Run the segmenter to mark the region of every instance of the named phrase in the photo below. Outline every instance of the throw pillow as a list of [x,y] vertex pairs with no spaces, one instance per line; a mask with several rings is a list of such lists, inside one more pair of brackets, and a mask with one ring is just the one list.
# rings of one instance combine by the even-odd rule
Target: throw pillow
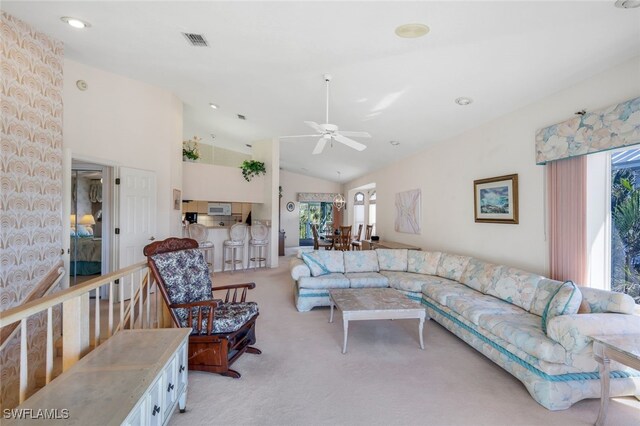
[[316,277],[317,276],[325,275],[330,273],[330,271],[325,265],[323,260],[317,250],[312,252],[308,252],[302,253],[302,259],[309,268],[312,276]]
[[574,283],[570,281],[566,281],[563,285],[558,288],[552,298],[548,302],[542,316],[542,329],[546,334],[547,330],[547,325],[554,317],[562,315],[568,315],[577,313],[582,301],[582,295],[580,291]]

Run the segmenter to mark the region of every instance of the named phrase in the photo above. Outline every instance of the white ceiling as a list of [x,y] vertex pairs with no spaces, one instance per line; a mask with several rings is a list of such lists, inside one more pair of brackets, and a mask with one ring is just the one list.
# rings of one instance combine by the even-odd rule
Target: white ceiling
[[[196,134],[206,141],[215,133],[215,145],[249,153],[245,144],[278,136],[311,133],[302,121],[324,122],[324,73],[332,73],[330,121],[342,129],[368,131],[374,137],[360,140],[369,147],[360,153],[338,144],[316,156],[311,155],[316,138],[281,141],[281,168],[326,179],[346,181],[468,130],[640,54],[640,9],[616,9],[611,1],[531,2],[123,2],[105,1],[59,2],[3,1],[1,8],[65,43],[65,52],[68,58],[169,89],[185,103],[185,138]],[[419,21],[430,26],[432,32],[420,39],[401,39],[393,33],[398,25]],[[180,32],[202,33],[211,45],[206,48],[189,46]],[[93,27],[78,31],[60,22],[60,16],[73,16],[89,21]],[[455,104],[454,99],[461,96],[473,97],[475,103],[464,108]],[[218,104],[221,108],[213,112],[208,103]],[[238,113],[246,115],[246,122],[236,119]],[[398,147],[390,146],[391,139],[401,143]]]

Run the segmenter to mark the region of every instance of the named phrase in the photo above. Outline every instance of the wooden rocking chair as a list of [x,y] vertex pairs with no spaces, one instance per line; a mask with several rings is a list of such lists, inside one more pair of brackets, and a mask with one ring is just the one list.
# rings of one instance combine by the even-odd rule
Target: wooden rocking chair
[[[202,253],[198,248],[198,242],[192,239],[169,238],[146,246],[143,251],[148,260],[149,268],[171,313],[174,324],[178,327],[192,327],[192,333],[189,338],[188,361],[189,370],[206,371],[240,379],[241,374],[229,367],[245,352],[260,354],[260,350],[249,345],[255,344],[255,321],[259,314],[257,304],[253,302],[245,302],[247,290],[255,288],[255,283],[249,283],[212,287],[208,266]],[[213,292],[218,290],[226,290],[225,300],[214,299]]]

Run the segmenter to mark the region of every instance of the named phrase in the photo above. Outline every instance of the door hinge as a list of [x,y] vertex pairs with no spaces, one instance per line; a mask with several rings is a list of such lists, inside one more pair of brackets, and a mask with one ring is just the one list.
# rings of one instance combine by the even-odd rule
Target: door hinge
[[115,234],[118,235],[120,234],[120,228],[115,228]]
[[119,279],[118,279],[114,280],[115,285],[116,284],[119,284],[120,280],[119,282]]
[[61,255],[64,255],[64,248],[61,248]]
[[116,178],[115,181],[115,185],[120,185],[121,180],[119,179],[121,178]]

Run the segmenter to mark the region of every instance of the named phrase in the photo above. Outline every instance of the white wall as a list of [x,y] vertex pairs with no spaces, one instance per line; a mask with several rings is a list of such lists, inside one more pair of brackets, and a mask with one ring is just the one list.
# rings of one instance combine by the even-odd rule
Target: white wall
[[[280,228],[286,232],[285,246],[290,247],[294,247],[299,245],[299,203],[297,200],[297,193],[302,192],[325,193],[340,193],[342,188],[339,183],[303,175],[284,170],[280,170],[280,184],[283,194],[280,204],[280,221],[281,219]],[[290,201],[294,202],[295,208],[293,212],[286,211],[286,204]]]
[[[537,129],[568,119],[577,111],[583,109],[592,110],[608,106],[640,95],[640,56],[607,71],[521,109],[395,163],[390,166],[350,182],[344,187],[348,190],[372,182],[376,182],[377,196],[377,232],[381,238],[420,246],[424,248],[469,255],[522,268],[529,271],[544,274],[548,273],[548,252],[545,231],[545,210],[544,167],[535,165],[535,133]],[[510,174],[519,173],[519,205],[520,225],[475,223],[473,211],[473,180]],[[397,192],[417,188],[422,189],[422,235],[414,235],[394,232],[395,207],[393,198]],[[482,108],[482,99],[477,99],[469,108]]]
[[270,268],[274,268],[278,266],[278,193],[279,181],[280,143],[278,138],[255,142],[253,144],[253,160],[264,162],[266,171],[264,178],[263,193],[264,203],[253,205],[252,216],[252,220],[259,220],[270,226],[270,242],[268,260]]
[[184,188],[182,198],[186,200],[211,200],[231,202],[265,203],[264,187],[266,180],[265,176],[253,177],[250,183],[245,180],[239,167],[231,167],[200,163],[185,162],[182,169],[183,173],[182,183]]
[[[182,102],[172,93],[148,84],[111,73],[66,59],[64,66],[64,147],[71,149],[73,157],[101,164],[131,167],[155,172],[157,180],[157,238],[181,235],[181,211],[173,210],[172,189],[182,189]],[[81,79],[87,82],[89,90],[81,91],[76,87],[76,81]]]

